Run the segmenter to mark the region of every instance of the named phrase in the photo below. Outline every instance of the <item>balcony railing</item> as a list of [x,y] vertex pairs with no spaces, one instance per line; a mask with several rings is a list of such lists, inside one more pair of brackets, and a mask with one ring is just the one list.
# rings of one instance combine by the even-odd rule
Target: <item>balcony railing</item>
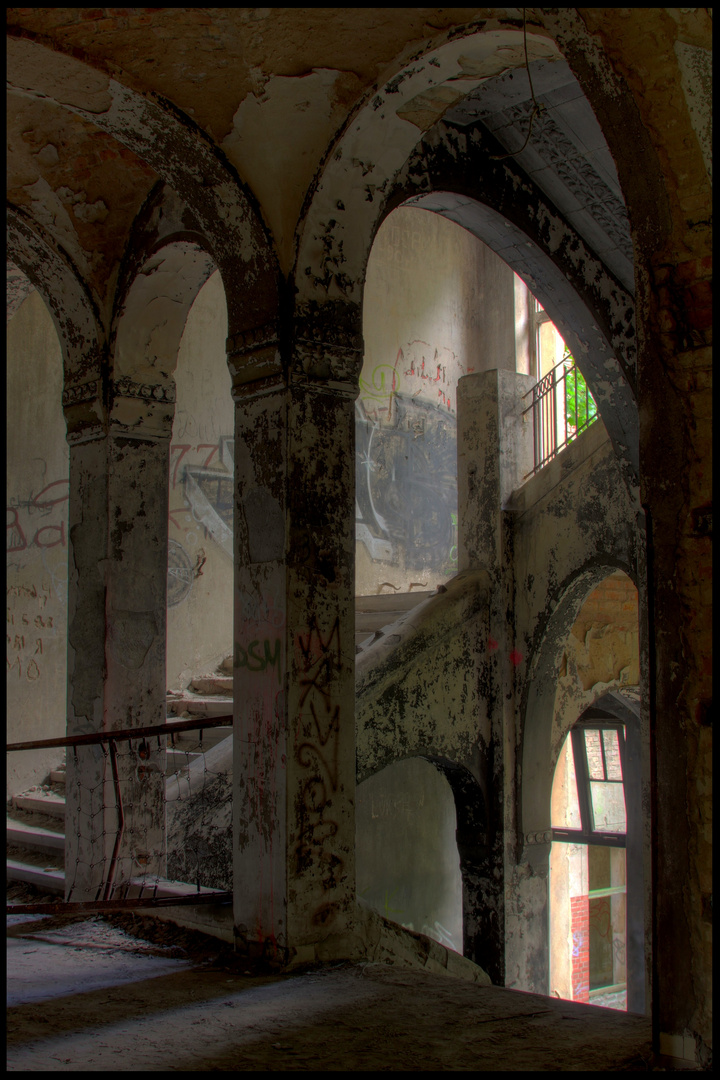
[[532,398],[524,414],[532,410],[533,420],[534,468],[529,475],[533,475],[551,460],[584,430],[597,419],[598,413],[596,404],[581,373],[577,368],[572,357],[566,356],[534,385],[525,398]]

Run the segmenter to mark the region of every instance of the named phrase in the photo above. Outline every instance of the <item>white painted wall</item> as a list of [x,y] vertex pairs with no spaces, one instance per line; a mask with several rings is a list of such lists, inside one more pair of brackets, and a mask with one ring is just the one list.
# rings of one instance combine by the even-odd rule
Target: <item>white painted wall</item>
[[457,846],[455,840],[456,816],[453,795],[448,782],[433,765],[417,757],[395,763],[359,785],[356,794],[356,865],[358,894],[388,919],[426,935],[463,954],[462,912],[462,883]]
[[465,229],[433,212],[402,206],[389,215],[378,232],[369,259],[363,301],[364,360],[357,409],[357,496],[356,595],[434,587],[457,570],[456,390],[460,376],[489,369],[526,370],[528,362],[527,290],[503,261]]
[[[221,525],[228,499],[232,508],[234,407],[231,395],[231,383],[226,361],[227,311],[222,280],[217,271],[200,291],[188,317],[180,347],[176,372],[176,407],[170,455],[168,617],[167,632],[167,686],[171,689],[184,689],[193,675],[211,671],[233,650],[233,577],[232,548]],[[232,530],[232,510],[228,519]]]
[[[66,715],[67,625],[67,509],[69,456],[61,402],[63,382],[61,347],[51,317],[38,291],[33,291],[25,298],[7,324],[7,734],[8,742],[65,736]],[[45,779],[50,768],[64,757],[61,750],[10,752],[7,757],[8,794],[14,794]]]

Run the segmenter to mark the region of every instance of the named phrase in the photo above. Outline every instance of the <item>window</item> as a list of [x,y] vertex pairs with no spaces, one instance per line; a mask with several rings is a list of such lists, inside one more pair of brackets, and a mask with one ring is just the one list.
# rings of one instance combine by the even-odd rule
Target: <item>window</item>
[[551,895],[551,984],[560,996],[618,1009],[627,1008],[627,882],[626,849],[627,815],[625,797],[626,771],[626,731],[623,721],[592,706],[573,727],[564,743],[555,771],[552,802],[552,847],[550,857]]
[[565,346],[562,338],[556,329],[549,316],[537,299],[532,294],[530,298],[531,312],[531,349],[533,354],[531,360],[533,370],[538,380],[549,373],[562,359],[565,350]]
[[624,788],[625,728],[620,721],[596,715],[600,710],[591,710],[572,729],[564,751],[567,755],[567,795],[566,808],[561,821],[553,822],[552,832],[554,841],[621,847],[625,847],[625,837],[627,826]]
[[534,472],[551,460],[598,417],[597,407],[584,379],[563,339],[540,303],[532,296],[531,301],[531,364],[538,381],[526,396],[532,400],[525,412],[532,410],[534,435]]

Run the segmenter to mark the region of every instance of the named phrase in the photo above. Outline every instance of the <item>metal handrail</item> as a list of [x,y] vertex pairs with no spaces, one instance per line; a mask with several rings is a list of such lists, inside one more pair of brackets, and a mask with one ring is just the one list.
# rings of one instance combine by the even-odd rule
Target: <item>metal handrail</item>
[[[593,422],[597,419],[598,413],[596,404],[581,373],[580,400],[578,400],[578,369],[572,357],[566,356],[535,384],[523,397],[532,399],[522,415],[532,410],[533,424],[534,467],[529,475],[533,475],[551,460]],[[577,417],[584,393],[585,419],[581,425],[568,424],[567,405],[569,380],[573,381]]]
[[233,722],[233,715],[197,718],[181,721],[170,721],[163,724],[152,725],[143,727],[112,730],[53,739],[46,739],[7,744],[6,751],[63,747],[78,745],[89,745],[117,740],[130,739],[151,735],[172,735],[178,732],[226,725]]
[[233,722],[233,716],[228,714],[214,717],[200,717],[140,727],[110,730],[52,739],[30,740],[6,745],[6,751],[15,751],[108,743],[118,818],[117,831],[107,877],[102,886],[103,897],[81,902],[67,900],[46,905],[7,904],[8,915],[32,912],[69,913],[76,911],[104,911],[214,902],[227,902],[232,899],[232,893],[221,890],[209,890],[201,895],[199,883],[195,894],[161,898],[155,897],[111,898],[119,850],[125,823],[116,758],[116,742],[153,736],[169,736],[172,741],[179,732],[222,726]]

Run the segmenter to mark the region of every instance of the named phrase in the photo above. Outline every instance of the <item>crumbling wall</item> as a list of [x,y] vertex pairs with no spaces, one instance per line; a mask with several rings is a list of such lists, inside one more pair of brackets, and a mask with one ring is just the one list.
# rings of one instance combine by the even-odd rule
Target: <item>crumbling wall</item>
[[356,663],[356,750],[358,779],[362,780],[396,760],[423,754],[439,756],[477,767],[477,756],[490,740],[486,720],[486,703],[480,677],[481,640],[487,623],[489,582],[487,573],[468,571],[454,577],[443,590],[408,613],[359,654]]

